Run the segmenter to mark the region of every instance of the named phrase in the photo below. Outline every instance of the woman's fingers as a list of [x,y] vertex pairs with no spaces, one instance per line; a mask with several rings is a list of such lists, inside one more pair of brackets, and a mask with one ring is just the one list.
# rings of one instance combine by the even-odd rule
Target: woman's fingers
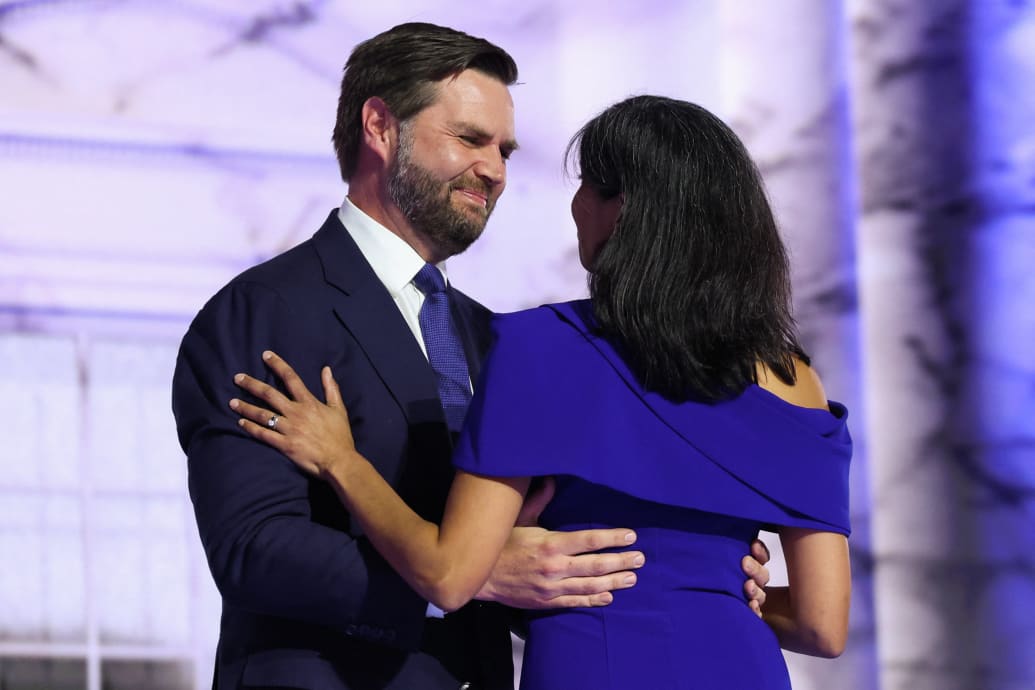
[[272,386],[247,374],[239,373],[234,376],[234,382],[238,387],[267,403],[272,410],[279,413],[286,413],[293,401]]
[[293,400],[302,401],[313,397],[306,385],[291,366],[277,354],[269,350],[262,352],[262,358],[265,363],[282,382]]
[[[267,403],[272,410],[286,413],[294,403],[306,404],[319,402],[292,367],[278,355],[272,351],[267,350],[262,353],[262,358],[266,364],[282,383],[288,394],[287,396],[273,386],[244,373],[235,374],[234,381],[239,387]],[[333,389],[333,400],[328,396],[328,403],[333,407],[343,407],[340,391],[330,372],[329,367],[325,367],[321,373],[326,395]],[[328,380],[332,388],[328,389]]]
[[239,421],[240,426],[253,437],[280,451],[304,471],[313,475],[319,475],[320,471],[319,465],[306,457],[300,456],[297,452],[293,452],[292,442],[289,437],[268,428],[249,419],[242,417]]
[[239,399],[232,399],[230,402],[230,407],[244,418],[274,433],[280,433],[284,431],[285,417],[262,407],[247,402]]
[[286,422],[285,418],[264,409],[237,399],[232,399],[229,406],[242,417],[237,422],[247,433],[256,438],[283,452],[287,441],[286,437],[281,433]]
[[305,470],[317,475],[339,459],[342,453],[354,448],[348,416],[340,392],[329,367],[323,367],[321,374],[327,405],[312,395],[296,372],[276,354],[269,350],[262,352],[262,358],[272,373],[282,381],[287,395],[272,386],[245,374],[237,374],[233,379],[242,390],[255,396],[261,402],[257,404],[236,398],[230,401],[230,408],[241,415],[240,426],[250,435],[281,451]]
[[321,371],[321,377],[324,389],[326,402],[328,406],[335,408],[345,408],[340,389],[335,380],[329,366],[324,366]]
[[[237,422],[248,434],[283,453],[304,471],[314,475],[319,475],[320,471],[319,463],[313,460],[306,451],[305,445],[299,446],[298,440],[290,435],[297,434],[286,417],[280,416],[265,409],[238,399],[232,399],[229,406],[242,417]],[[276,420],[271,426],[270,419]]]

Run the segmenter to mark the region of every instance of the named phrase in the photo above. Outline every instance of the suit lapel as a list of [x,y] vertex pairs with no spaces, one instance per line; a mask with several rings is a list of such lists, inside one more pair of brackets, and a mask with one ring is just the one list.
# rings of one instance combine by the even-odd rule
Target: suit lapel
[[338,296],[332,300],[334,312],[359,345],[403,411],[411,425],[432,422],[446,423],[438,398],[437,382],[410,330],[391,297],[338,219],[336,212],[332,212],[326,223],[314,236],[314,245],[322,263],[325,280],[335,288]]

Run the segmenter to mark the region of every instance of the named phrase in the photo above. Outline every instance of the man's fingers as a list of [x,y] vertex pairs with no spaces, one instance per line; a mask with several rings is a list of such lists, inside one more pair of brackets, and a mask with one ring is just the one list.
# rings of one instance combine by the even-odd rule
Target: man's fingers
[[767,595],[764,588],[769,578],[768,570],[760,564],[751,556],[745,556],[742,563],[743,570],[751,577],[744,584],[744,591],[751,609],[761,617]]
[[761,564],[753,557],[749,555],[742,558],[742,571],[750,578],[749,582],[752,582],[760,588],[767,586],[770,578],[770,574],[767,568]]
[[752,557],[762,565],[764,565],[768,563],[771,557],[771,555],[765,543],[758,539],[755,539],[752,543],[750,553]]
[[579,606],[602,606],[610,604],[613,600],[613,592],[633,587],[636,583],[636,574],[632,572],[621,572],[599,577],[581,577],[552,580],[541,586],[534,601],[523,601],[521,607],[532,609],[564,608]]
[[744,584],[743,589],[746,596],[749,600],[757,602],[760,604],[764,601],[765,595],[765,590],[757,585],[754,581],[749,579]]
[[[628,548],[635,540],[635,533],[627,529],[599,529],[574,532],[552,532],[536,527],[519,526],[514,528],[505,548],[488,581],[479,592],[479,598],[503,603],[516,608],[535,609],[582,606],[604,606],[612,601],[612,591],[633,587],[637,580],[635,570],[645,563],[644,553]],[[594,553],[601,549],[609,549],[604,553]]]
[[767,567],[758,561],[752,555],[748,555],[743,557],[741,564],[743,572],[761,587],[767,586],[770,575]]
[[762,616],[762,609],[766,600],[766,592],[764,588],[759,586],[752,580],[748,580],[745,584],[744,589],[749,600],[748,605],[753,612],[761,618]]
[[555,575],[560,575],[561,579],[584,578],[593,578],[623,574],[641,567],[645,561],[644,553],[637,551],[597,554],[583,554],[571,557],[566,560]]
[[590,597],[633,587],[637,581],[637,574],[631,571],[623,571],[595,577],[574,577],[555,581],[551,587],[548,596],[551,600],[558,597],[578,595]]
[[584,554],[610,548],[626,548],[635,543],[636,535],[632,530],[620,528],[618,529],[596,529],[567,532],[551,532],[549,547],[556,553],[571,555]]
[[568,595],[557,597],[549,601],[547,608],[573,608],[577,607],[584,608],[605,606],[609,604],[613,601],[613,596],[609,591],[592,595]]

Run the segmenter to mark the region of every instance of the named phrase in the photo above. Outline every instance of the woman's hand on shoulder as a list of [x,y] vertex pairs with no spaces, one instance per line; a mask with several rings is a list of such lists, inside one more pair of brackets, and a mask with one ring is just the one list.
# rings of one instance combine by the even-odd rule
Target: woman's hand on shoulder
[[328,367],[322,368],[321,377],[327,403],[322,402],[311,393],[293,368],[273,352],[263,352],[263,361],[284,384],[287,394],[255,378],[242,373],[235,376],[234,383],[268,406],[264,407],[235,398],[230,401],[230,407],[241,416],[239,425],[252,436],[281,451],[305,471],[323,478],[334,473],[335,465],[343,465],[357,456],[348,415],[340,391]]

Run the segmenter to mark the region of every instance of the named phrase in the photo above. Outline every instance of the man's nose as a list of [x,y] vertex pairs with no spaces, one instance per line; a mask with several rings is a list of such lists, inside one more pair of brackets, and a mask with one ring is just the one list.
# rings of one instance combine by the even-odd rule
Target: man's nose
[[491,187],[503,187],[506,182],[506,163],[501,152],[497,149],[487,149],[486,154],[479,162],[474,171],[476,175]]

